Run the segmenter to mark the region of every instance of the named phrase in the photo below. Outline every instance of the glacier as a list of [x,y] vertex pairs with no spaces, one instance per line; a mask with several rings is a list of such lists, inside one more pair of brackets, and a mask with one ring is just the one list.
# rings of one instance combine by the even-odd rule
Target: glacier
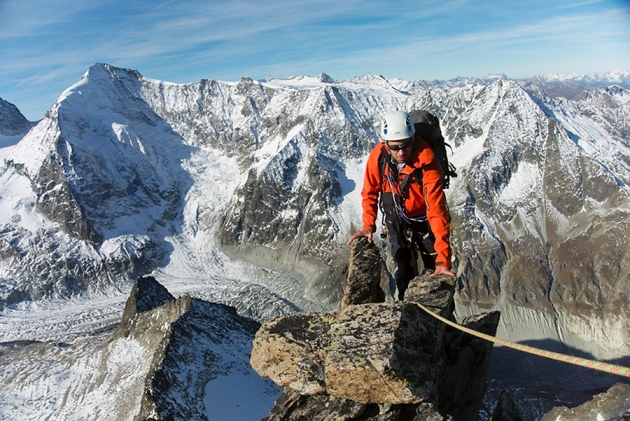
[[630,103],[626,72],[615,72],[615,83],[605,82],[567,98],[549,94],[558,77],[516,81],[504,77],[431,82],[388,79],[370,74],[338,82],[328,75],[228,82],[205,80],[184,86],[145,78],[137,71],[95,63],[77,83],[64,91],[41,122],[23,125],[2,139],[0,178],[0,333],[4,341],[64,341],[66,337],[116,324],[135,278],[151,273],[176,296],[187,295],[235,307],[240,314],[262,321],[297,311],[331,310],[341,297],[347,253],[346,239],[361,225],[360,193],[366,156],[378,140],[378,117],[388,110],[430,108],[438,115],[460,176],[452,181],[447,196],[453,219],[454,266],[458,273],[457,312],[463,315],[497,308],[503,313],[498,336],[513,341],[548,341],[604,360],[628,359],[630,272],[628,243],[630,203]]

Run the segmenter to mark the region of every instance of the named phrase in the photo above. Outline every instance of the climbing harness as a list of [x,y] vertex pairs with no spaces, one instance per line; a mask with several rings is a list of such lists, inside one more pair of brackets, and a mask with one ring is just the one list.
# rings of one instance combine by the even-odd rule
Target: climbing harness
[[457,329],[483,339],[505,346],[521,351],[541,356],[547,358],[597,370],[627,377],[630,377],[630,368],[581,358],[544,350],[503,340],[459,325],[433,312],[421,304],[416,302],[415,304],[432,316],[441,321]]
[[427,220],[427,217],[424,215],[417,217],[411,217],[407,216],[403,203],[404,200],[403,195],[403,189],[400,188],[400,185],[391,172],[391,169],[388,168],[390,173],[384,176],[389,185],[392,192],[393,198],[393,203],[397,214],[403,222],[410,223],[413,221],[417,222],[421,222]]
[[[389,185],[392,196],[392,200],[395,213],[401,220],[409,224],[413,221],[416,222],[422,222],[427,220],[426,214],[418,217],[411,217],[407,216],[404,206],[404,193],[410,180],[411,175],[406,175],[401,184],[399,183],[397,175],[392,169],[389,155],[383,145],[381,152],[381,158],[386,162],[378,164],[384,166],[381,169],[383,177]],[[381,201],[381,207],[383,222],[384,226],[385,216],[386,212]],[[416,168],[412,175],[415,175],[420,169]],[[416,176],[419,180],[417,182],[421,183],[421,173],[420,177]]]

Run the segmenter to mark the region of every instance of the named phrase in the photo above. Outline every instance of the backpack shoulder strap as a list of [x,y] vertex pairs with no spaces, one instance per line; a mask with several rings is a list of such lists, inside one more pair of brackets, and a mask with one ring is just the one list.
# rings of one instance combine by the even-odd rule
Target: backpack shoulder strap
[[409,183],[414,181],[420,184],[422,184],[423,176],[423,172],[422,168],[420,168],[414,167],[413,173],[405,175],[401,184],[400,188],[401,192],[405,192],[406,188],[408,187]]
[[378,159],[379,169],[382,177],[386,177],[386,167],[388,166],[394,176],[397,177],[398,171],[396,167],[392,164],[389,153],[386,148],[385,145],[381,145],[381,151]]
[[385,166],[387,163],[387,156],[388,154],[386,149],[384,145],[381,145],[380,153],[378,159],[379,168],[382,175],[384,174]]

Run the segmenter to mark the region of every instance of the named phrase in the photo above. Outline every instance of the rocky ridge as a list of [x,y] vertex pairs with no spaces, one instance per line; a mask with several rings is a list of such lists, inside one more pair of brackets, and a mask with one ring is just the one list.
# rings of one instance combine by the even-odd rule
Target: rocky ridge
[[[400,420],[435,421],[452,420],[472,421],[483,418],[479,410],[486,391],[486,375],[493,344],[446,325],[419,308],[416,303],[421,303],[436,313],[453,320],[453,278],[423,274],[413,279],[403,302],[379,303],[383,294],[369,293],[380,288],[381,276],[374,263],[379,261],[374,245],[361,238],[353,242],[347,287],[339,310],[326,313],[305,313],[282,317],[262,325],[254,339],[251,362],[256,371],[284,388],[266,420]],[[542,416],[542,420],[622,420],[630,414],[630,388],[619,382],[607,391],[573,408],[557,407]],[[490,418],[494,421],[509,421],[541,419],[523,411],[509,392],[502,390]],[[461,324],[473,330],[491,335],[495,334],[500,314],[493,312],[462,320]]]
[[[403,419],[410,420],[476,420],[485,390],[485,377],[492,344],[451,329],[421,309],[416,303],[421,303],[442,316],[452,318],[453,308],[454,278],[446,276],[431,277],[428,273],[412,279],[403,302],[383,302],[374,296],[353,293],[357,290],[380,289],[380,271],[374,271],[368,263],[374,260],[374,246],[361,237],[352,244],[351,260],[357,263],[348,274],[348,283],[342,310],[325,313],[304,313],[282,317],[266,323],[257,332],[253,345],[251,364],[258,373],[285,387],[268,420],[328,419],[351,420]],[[499,316],[496,311],[463,321],[465,325],[492,335],[496,332]]]
[[[70,336],[61,342],[17,342],[0,344],[0,396],[0,411],[5,419],[53,419],[76,420],[90,419],[111,420],[172,420],[243,419],[259,419],[264,416],[279,391],[271,382],[258,377],[248,364],[248,357],[252,338],[260,325],[254,321],[237,315],[233,308],[184,296],[176,299],[152,277],[145,277],[137,280],[127,301],[121,323],[96,332]],[[229,387],[233,383],[238,383],[238,387]]]

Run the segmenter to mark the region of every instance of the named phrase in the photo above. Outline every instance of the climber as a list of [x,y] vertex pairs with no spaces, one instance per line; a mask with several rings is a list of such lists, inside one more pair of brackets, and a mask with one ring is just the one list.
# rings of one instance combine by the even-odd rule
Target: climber
[[360,237],[366,237],[370,243],[375,230],[379,204],[384,218],[382,236],[387,236],[390,244],[391,253],[397,268],[394,274],[401,301],[410,282],[416,275],[415,249],[420,252],[425,270],[433,270],[432,277],[440,274],[455,276],[451,269],[450,224],[450,217],[443,188],[440,166],[432,150],[426,141],[415,134],[414,124],[409,114],[402,111],[387,113],[383,118],[380,129],[381,140],[371,152],[367,160],[362,193],[363,229],[349,237],[348,244]]

